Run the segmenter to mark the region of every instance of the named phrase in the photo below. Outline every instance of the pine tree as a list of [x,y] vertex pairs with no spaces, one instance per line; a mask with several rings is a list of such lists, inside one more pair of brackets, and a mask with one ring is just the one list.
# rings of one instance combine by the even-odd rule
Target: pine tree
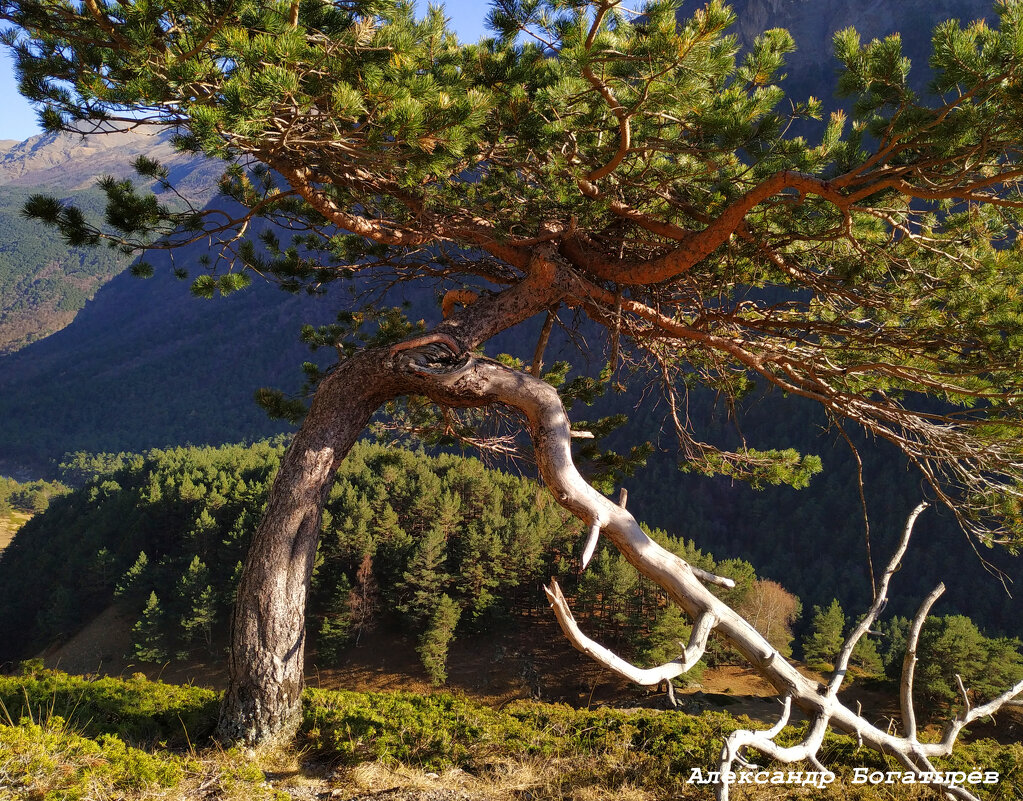
[[[670,603],[656,613],[649,633],[644,637],[638,638],[638,655],[642,663],[650,667],[661,665],[678,658],[687,646],[691,632],[691,625],[680,608]],[[677,685],[698,684],[706,666],[701,662],[685,674],[674,680]]]
[[332,665],[338,661],[345,647],[352,640],[354,633],[352,614],[352,587],[345,573],[340,573],[328,595],[325,613],[318,630],[317,651],[320,666]]
[[150,595],[141,617],[132,628],[132,657],[143,662],[161,662],[167,659],[168,654],[165,621],[163,612],[158,597],[154,591]]
[[882,636],[882,659],[886,676],[891,679],[897,679],[901,673],[907,645],[907,639],[910,628],[910,622],[908,618],[897,616],[881,626]]
[[447,660],[449,645],[454,637],[455,631],[461,612],[460,607],[446,594],[442,594],[439,599],[436,607],[431,614],[428,626],[420,640],[418,652],[432,684],[437,685],[443,684],[447,678]]
[[136,560],[125,573],[115,587],[115,597],[133,601],[143,591],[143,587],[147,580],[149,567],[148,558],[144,550],[140,552]]
[[176,607],[179,611],[180,641],[185,650],[201,643],[210,644],[212,627],[216,616],[215,596],[209,580],[209,571],[197,554],[192,560],[185,572],[179,579],[176,588]]
[[986,700],[1023,678],[1023,655],[1019,652],[1019,640],[987,638],[973,621],[963,615],[949,615],[942,617],[928,617],[922,630],[917,650],[919,661],[916,672],[915,693],[931,707],[951,705],[961,697],[957,677],[961,677],[964,685],[977,698]]
[[216,608],[214,591],[211,585],[207,585],[192,597],[189,608],[180,621],[182,643],[187,647],[200,643],[210,646],[212,642],[212,628],[216,618]]
[[[671,408],[684,469],[764,485],[805,486],[822,461],[789,448],[715,445],[682,410],[694,385],[708,386],[732,409],[760,383],[820,405],[836,425],[850,425],[899,447],[972,535],[987,541],[1023,542],[1017,490],[1021,479],[1023,332],[1018,295],[1021,196],[1019,143],[1023,137],[1023,3],[998,2],[993,25],[943,24],[933,34],[933,94],[914,92],[899,37],[864,43],[852,28],[835,36],[838,85],[850,111],[825,118],[817,98],[787,97],[780,83],[794,40],[784,29],[767,29],[739,58],[730,7],[714,0],[682,20],[678,2],[651,2],[637,18],[616,2],[501,1],[487,18],[495,36],[484,44],[460,44],[435,6],[418,20],[412,3],[235,3],[153,0],[141,6],[21,0],[0,4],[24,93],[38,103],[48,132],[146,124],[177,131],[176,146],[226,162],[221,190],[246,209],[225,222],[222,208],[176,208],[130,181],[103,180],[107,214],[92,218],[59,198],[33,196],[24,209],[74,244],[107,244],[129,252],[213,239],[221,248],[192,279],[193,294],[207,298],[245,288],[253,271],[295,291],[349,278],[436,282],[446,292],[444,321],[431,330],[373,302],[310,339],[337,347],[346,359],[319,380],[253,539],[253,564],[240,593],[230,681],[221,735],[264,739],[300,709],[305,589],[275,594],[293,575],[295,559],[313,562],[318,542],[307,526],[321,512],[333,471],[308,469],[324,455],[342,458],[380,406],[388,404],[389,422],[437,442],[488,438],[486,413],[459,419],[465,407],[527,406],[535,400],[546,336],[504,365],[472,355],[495,337],[534,318],[563,323],[566,307],[589,317],[609,356],[602,375],[630,382],[621,364],[652,366]],[[622,514],[630,538],[617,541],[643,573],[656,576],[666,557]],[[380,533],[379,575],[400,576],[410,541]],[[588,522],[603,515],[563,487],[564,471],[543,471],[559,501]],[[764,646],[745,623],[720,617],[716,631],[751,654]],[[180,481],[180,499],[220,498],[209,475],[200,470]],[[707,603],[674,573],[658,578],[694,607]],[[481,485],[460,492],[471,517],[489,514]],[[137,172],[164,187],[168,173],[152,159],[138,159]],[[489,609],[488,591],[476,574],[471,615]],[[826,709],[809,683],[798,683],[801,705]],[[299,233],[286,243],[257,217]],[[547,433],[530,425],[538,453],[552,445]],[[780,685],[781,669],[762,659],[757,667]],[[544,393],[544,410],[565,417],[556,397]],[[405,416],[408,395],[434,400]],[[465,306],[466,288],[490,284]],[[568,401],[587,389],[563,386]],[[442,254],[426,269],[422,254]]]
[[810,631],[803,642],[803,658],[808,665],[820,669],[829,668],[841,650],[846,619],[839,602],[835,598],[826,609],[814,605]]
[[334,665],[338,662],[346,647],[352,641],[352,623],[350,617],[343,615],[332,615],[323,617],[318,632],[317,647],[318,663],[322,668]]
[[884,664],[876,643],[875,639],[868,635],[861,638],[855,646],[851,655],[850,662],[858,667],[865,673],[871,676],[883,675]]
[[398,594],[401,599],[397,606],[398,611],[409,616],[416,625],[421,625],[437,605],[439,597],[451,580],[444,570],[446,555],[446,537],[444,525],[432,525],[418,543],[414,554],[402,576],[402,582]]

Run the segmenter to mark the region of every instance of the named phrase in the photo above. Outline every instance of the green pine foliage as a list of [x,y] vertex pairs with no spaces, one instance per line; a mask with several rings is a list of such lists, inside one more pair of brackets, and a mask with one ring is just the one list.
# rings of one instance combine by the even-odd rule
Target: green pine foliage
[[443,593],[452,578],[444,572],[447,536],[442,525],[434,525],[429,528],[421,540],[416,545],[407,570],[402,573],[402,580],[409,594],[397,607],[399,611],[417,621],[423,621],[438,604]]
[[875,639],[870,636],[864,636],[859,640],[854,648],[850,658],[851,664],[856,665],[866,674],[872,676],[878,676],[883,674],[883,661]]
[[323,618],[319,627],[316,647],[319,664],[324,667],[332,666],[339,661],[345,649],[357,634],[352,609],[355,600],[353,596],[354,592],[347,576],[342,573],[338,578],[336,586],[328,590]]
[[[653,665],[676,658],[691,625],[651,582],[639,576],[618,554],[601,544],[588,570],[575,576],[583,530],[533,482],[487,469],[477,460],[359,444],[342,466],[323,518],[323,537],[313,578],[311,627],[317,663],[337,667],[348,648],[373,627],[383,626],[430,646],[421,650],[430,676],[442,682],[446,650],[454,637],[545,610],[540,584],[558,575],[585,630],[627,657]],[[280,444],[264,443],[248,447],[186,448],[107,458],[73,460],[80,474],[93,476],[79,491],[54,498],[52,507],[29,522],[0,558],[0,643],[6,658],[19,658],[77,629],[114,600],[137,614],[134,658],[155,662],[210,646],[225,632],[246,546],[282,451]],[[975,646],[955,657],[951,633],[940,637],[925,628],[926,647],[944,656],[932,665],[922,642],[917,688],[942,705],[956,689],[954,676],[939,665],[953,665],[980,694],[1009,683],[1020,658],[1012,640],[986,638],[962,617],[955,631],[967,632]],[[716,560],[692,543],[653,528],[650,535],[690,563],[736,580],[735,589],[713,588],[723,599],[743,611],[780,648],[787,649],[797,600],[774,583],[761,581],[748,561]],[[839,603],[814,608],[803,649],[805,660],[826,669],[837,655],[846,622]],[[866,673],[878,673],[878,649],[886,674],[895,678],[901,669],[907,620],[893,617],[879,642],[861,641],[852,662]],[[711,665],[738,662],[738,657],[713,639],[704,662]],[[435,619],[443,597],[447,618]],[[22,621],[35,620],[34,631]]]
[[62,483],[39,480],[23,482],[4,476],[0,476],[0,514],[8,514],[14,510],[30,514],[37,514],[45,511],[49,504],[51,499],[67,493],[70,489]]
[[426,628],[420,639],[418,650],[421,660],[432,683],[436,686],[445,683],[447,676],[447,658],[450,643],[454,636],[461,610],[453,599],[445,593],[438,598]]
[[811,623],[811,629],[802,644],[804,661],[809,665],[821,669],[826,669],[831,666],[841,650],[846,619],[839,602],[835,598],[825,609],[814,605]]
[[154,590],[150,595],[144,608],[141,617],[132,628],[132,656],[143,662],[158,663],[167,659],[168,655],[165,619],[165,615],[157,595]]
[[[688,643],[691,632],[691,623],[677,606],[670,604],[659,611],[654,618],[649,632],[644,639],[639,655],[644,665],[648,667],[655,667],[677,659],[683,652]],[[673,681],[678,685],[698,684],[704,672],[705,665],[702,660],[697,665]]]
[[146,585],[145,575],[149,565],[148,558],[144,551],[140,551],[139,556],[115,586],[114,593],[115,598],[133,598],[138,595],[140,587]]
[[338,662],[352,638],[352,628],[351,621],[344,616],[336,615],[334,616],[325,616],[320,624],[317,642],[317,653],[320,664],[325,667],[330,667]]
[[961,676],[964,685],[971,694],[971,702],[990,699],[1023,678],[1023,656],[1020,652],[1020,640],[1005,638],[992,638],[985,636],[969,618],[961,615],[950,615],[942,617],[929,617],[923,627],[917,649],[919,659],[913,688],[925,709],[943,709],[956,703],[961,696],[956,675]]
[[[485,468],[479,461],[451,455],[428,456],[397,448],[358,444],[342,465],[322,517],[323,532],[313,577],[310,627],[320,666],[337,666],[347,647],[378,625],[419,641],[430,635],[430,674],[442,681],[445,649],[459,633],[479,632],[545,610],[541,585],[557,574],[592,635],[608,638],[624,655],[636,655],[646,648],[651,624],[666,606],[662,592],[603,545],[580,580],[575,575],[583,534],[580,524],[531,481]],[[0,647],[7,659],[22,657],[60,636],[67,636],[114,601],[136,614],[134,658],[156,661],[210,647],[225,632],[249,536],[254,528],[283,448],[278,442],[244,447],[186,448],[104,457],[78,455],[66,462],[66,474],[86,483],[30,523],[0,559]],[[693,544],[653,529],[652,536],[694,564],[736,578],[737,588],[719,591],[731,601],[741,601],[755,585],[754,568],[741,560],[716,561]],[[711,661],[735,659],[716,645]],[[34,630],[21,625],[26,618],[38,621]],[[436,619],[442,602],[446,615]]]

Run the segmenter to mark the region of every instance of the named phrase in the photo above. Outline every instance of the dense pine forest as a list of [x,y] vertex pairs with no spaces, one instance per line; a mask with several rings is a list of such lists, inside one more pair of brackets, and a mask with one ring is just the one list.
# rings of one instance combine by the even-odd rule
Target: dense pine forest
[[[581,577],[575,567],[584,530],[539,485],[528,479],[485,467],[478,459],[364,443],[343,464],[328,502],[313,580],[311,630],[315,666],[330,668],[367,632],[378,629],[413,643],[429,680],[444,684],[452,640],[529,626],[538,615],[550,615],[540,585],[558,575],[588,630],[640,662],[653,665],[672,659],[690,624],[651,582],[639,576],[621,556],[604,547]],[[133,621],[129,658],[145,664],[219,655],[246,548],[283,451],[283,441],[253,445],[155,450],[142,455],[73,455],[60,466],[64,481],[80,488],[70,493],[62,484],[2,484],[12,504],[37,511],[0,558],[0,660],[18,661],[70,636],[113,603]],[[845,614],[838,600],[804,610],[798,598],[777,582],[759,578],[749,561],[716,558],[688,540],[654,528],[652,537],[691,563],[735,580],[735,588],[718,590],[784,653],[796,653],[817,669],[829,670],[856,613]],[[919,692],[936,713],[955,700],[957,673],[983,696],[1023,675],[1018,639],[986,636],[967,616],[939,615],[930,619],[922,641]],[[853,660],[858,672],[880,679],[897,677],[903,660],[908,620],[892,615],[881,626],[880,636],[863,640]],[[703,661],[710,666],[742,662],[717,643]],[[696,669],[685,678],[698,683],[703,669]]]

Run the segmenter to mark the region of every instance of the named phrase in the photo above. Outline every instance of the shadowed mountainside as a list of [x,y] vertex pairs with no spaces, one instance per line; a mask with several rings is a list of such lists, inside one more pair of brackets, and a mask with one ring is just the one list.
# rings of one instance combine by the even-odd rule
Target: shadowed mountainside
[[[22,142],[0,141],[0,261],[0,354],[13,352],[70,324],[86,301],[94,297],[98,288],[128,267],[132,259],[111,248],[70,248],[52,231],[22,215],[21,210],[31,195],[42,192],[73,202],[91,217],[102,217],[105,196],[94,186],[98,177],[108,175],[123,179],[133,177],[132,161],[143,153],[167,166],[176,191],[201,206],[213,196],[221,165],[175,152],[167,132],[158,135],[132,132],[90,137],[46,134],[32,137]],[[170,204],[182,202],[180,198],[165,192],[160,199]]]

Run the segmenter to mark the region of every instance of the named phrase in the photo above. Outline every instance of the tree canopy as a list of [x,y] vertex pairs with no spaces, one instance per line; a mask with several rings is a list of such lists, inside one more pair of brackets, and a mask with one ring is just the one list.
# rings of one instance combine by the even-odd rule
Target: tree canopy
[[[812,468],[791,452],[749,447],[723,453],[686,424],[685,388],[699,380],[734,400],[760,380],[822,404],[838,428],[849,421],[900,446],[976,534],[1008,540],[1019,467],[1020,324],[1018,286],[1020,75],[1023,58],[1020,3],[999,3],[1000,25],[944,23],[934,33],[932,96],[912,91],[898,36],[863,44],[852,29],[835,36],[840,91],[850,107],[823,120],[819,99],[786,99],[777,83],[794,43],[783,29],[767,30],[747,53],[738,53],[729,7],[714,1],[680,24],[677,2],[650,2],[639,16],[612,2],[501,2],[489,13],[493,39],[460,44],[436,7],[417,20],[410,2],[73,3],[34,0],[1,4],[26,95],[41,103],[43,123],[52,130],[157,125],[173,127],[179,147],[229,159],[222,188],[246,208],[233,216],[218,208],[175,213],[126,182],[106,180],[107,219],[94,223],[69,205],[37,196],[27,212],[56,224],[72,243],[106,241],[139,251],[212,236],[222,250],[191,279],[197,295],[240,288],[254,270],[298,289],[377,270],[400,280],[434,280],[451,293],[447,311],[483,290],[514,295],[477,333],[464,331],[467,346],[542,310],[578,308],[607,331],[608,371],[639,366],[657,371],[664,381],[683,458],[700,471],[802,482]],[[253,216],[265,216],[298,232],[290,243],[265,233],[260,244],[243,238]],[[160,165],[140,159],[139,171],[160,177]]]

